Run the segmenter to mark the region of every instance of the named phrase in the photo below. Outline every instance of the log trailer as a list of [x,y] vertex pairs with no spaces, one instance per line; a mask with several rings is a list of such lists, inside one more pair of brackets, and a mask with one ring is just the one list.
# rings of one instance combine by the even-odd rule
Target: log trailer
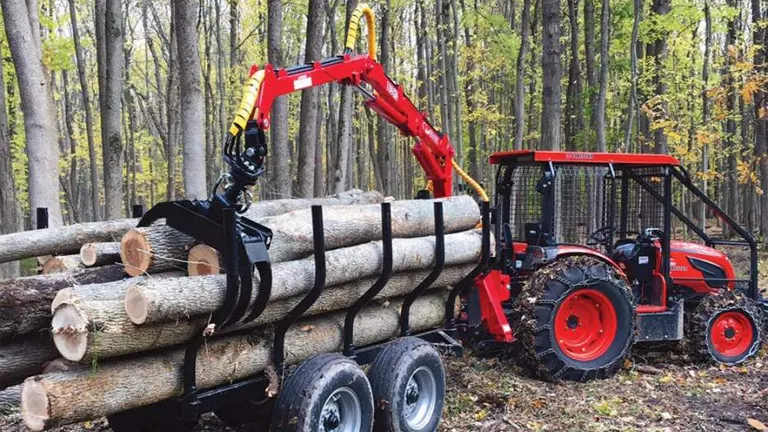
[[[580,381],[611,376],[620,368],[634,342],[685,341],[696,358],[732,365],[751,357],[760,349],[764,303],[757,285],[757,244],[753,236],[698,189],[680,163],[672,156],[519,150],[492,154],[489,162],[497,167],[494,207],[481,187],[457,166],[449,138],[436,129],[376,60],[373,11],[363,4],[353,14],[343,55],[291,68],[253,68],[222,151],[231,171],[219,180],[209,200],[165,202],[151,208],[138,224],[143,227],[159,220],[222,252],[228,288],[225,302],[206,329],[187,346],[183,371],[183,394],[176,399],[116,414],[108,418],[115,431],[191,431],[201,413],[213,411],[227,424],[250,423],[252,430],[329,431],[435,431],[441,418],[446,376],[438,350],[462,355],[461,340],[479,347],[507,347],[516,342],[533,374],[543,379]],[[271,107],[276,97],[331,83],[354,86],[365,98],[365,105],[417,142],[412,151],[425,172],[435,198],[451,196],[454,170],[481,197],[483,254],[476,268],[453,288],[447,302],[444,327],[412,335],[408,321],[410,305],[438,278],[444,264],[444,232],[441,203],[435,202],[435,269],[405,300],[400,316],[401,338],[367,347],[353,346],[354,316],[387,285],[392,266],[392,240],[388,204],[382,204],[383,267],[380,278],[347,312],[342,353],[317,355],[297,366],[285,367],[284,341],[287,331],[317,299],[325,286],[325,250],[321,207],[312,208],[316,280],[312,291],[274,330],[272,369],[257,377],[201,391],[195,385],[196,357],[207,338],[222,328],[254,319],[265,310],[270,294],[271,270],[269,262],[270,230],[239,215],[249,206],[248,190],[264,172]],[[702,208],[719,219],[726,236],[713,236],[685,214]],[[352,55],[364,15],[369,29],[368,55]],[[260,289],[251,303],[254,268],[260,279]],[[359,367],[371,363],[367,374]],[[701,242],[677,240],[680,236]],[[491,232],[496,240],[492,251]]]

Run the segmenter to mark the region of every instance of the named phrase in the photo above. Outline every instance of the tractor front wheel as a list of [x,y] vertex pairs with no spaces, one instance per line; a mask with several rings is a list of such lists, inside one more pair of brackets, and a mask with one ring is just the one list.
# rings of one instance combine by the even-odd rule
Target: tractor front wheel
[[630,288],[624,278],[609,264],[593,258],[583,257],[568,257],[542,268],[532,275],[516,301],[512,320],[517,338],[522,344],[525,362],[537,376],[544,379],[582,381],[611,376],[620,368],[629,351],[633,339],[635,327],[635,306]]
[[759,351],[761,339],[761,312],[756,302],[740,293],[729,291],[714,295],[704,297],[689,318],[687,334],[693,357],[698,360],[706,362],[717,362],[729,365],[733,365],[741,363],[753,356]]

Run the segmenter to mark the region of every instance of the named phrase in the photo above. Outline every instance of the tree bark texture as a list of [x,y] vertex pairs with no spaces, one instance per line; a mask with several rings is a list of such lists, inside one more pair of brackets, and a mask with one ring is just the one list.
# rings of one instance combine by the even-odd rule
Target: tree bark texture
[[[57,309],[52,322],[55,343],[60,353],[65,359],[86,364],[91,362],[185,343],[205,329],[210,321],[210,314],[200,315],[187,315],[187,317],[170,321],[166,320],[153,324],[134,325],[123,307],[123,302],[118,300],[92,300],[82,299],[76,303],[62,303]],[[310,307],[305,316],[315,315],[350,307],[376,282],[376,276],[326,288],[319,300]],[[306,287],[300,295],[271,301],[266,310],[254,321],[218,331],[219,333],[258,327],[279,321],[303,299],[310,287]],[[377,298],[384,299],[405,295],[413,290],[428,274],[429,270],[395,274]],[[471,271],[474,265],[447,267],[432,287],[447,286],[457,283]],[[146,306],[139,302],[128,304],[132,293],[126,291],[126,308]],[[187,298],[192,309],[199,308],[194,304],[198,299]],[[151,312],[156,317],[161,312],[154,308]],[[169,299],[168,305],[173,306],[174,299]],[[173,308],[165,309],[175,315]],[[162,302],[152,305],[164,307]]]
[[[309,88],[302,91],[301,97],[298,154],[298,190],[293,194],[307,199],[315,195],[315,148],[318,144],[318,125],[320,88]],[[321,60],[324,18],[324,0],[309,0],[307,22],[305,56],[305,63],[310,63]]]
[[13,340],[7,343],[0,344],[0,388],[18,383],[29,376],[42,373],[45,364],[59,357],[58,353],[51,339],[50,334],[46,331],[39,334],[31,334],[26,337]]
[[[149,227],[132,229],[121,239],[121,260],[130,276],[187,268],[188,249],[193,246],[194,239],[164,225],[154,225]],[[358,207],[344,204],[361,203],[379,203],[384,198],[376,192],[362,192],[353,190],[335,196],[313,199],[261,201],[251,206],[245,216],[260,223],[269,220],[271,216],[290,212],[295,209],[305,209],[314,205],[326,205],[330,208],[341,205],[351,209]],[[274,230],[286,222],[284,218],[273,221],[275,225],[269,227]],[[286,261],[283,255],[270,255],[273,261]],[[299,239],[300,242],[311,241],[311,233],[308,239]],[[298,215],[310,214],[308,210]],[[283,242],[293,240],[283,238]],[[291,246],[284,244],[283,248]],[[309,223],[311,228],[311,214]]]
[[110,242],[119,241],[124,234],[136,225],[137,219],[123,219],[119,220],[70,225],[64,227],[27,231],[0,236],[0,262],[6,262],[47,255],[64,255],[78,253],[83,244],[93,242]]
[[[269,178],[268,192],[272,198],[287,198],[291,196],[292,179],[290,175],[290,166],[288,128],[288,97],[278,97],[273,102],[271,115],[272,123],[270,130],[270,160],[268,168]],[[268,0],[267,46],[269,63],[276,67],[284,67],[282,31],[283,25],[282,9],[283,5],[282,0]]]
[[123,19],[120,0],[106,0],[105,17],[105,53],[106,57],[105,88],[99,90],[104,92],[104,105],[102,109],[102,138],[105,192],[105,213],[106,219],[117,219],[122,217],[123,194],[123,169],[124,161],[121,136],[121,115],[122,105],[124,57],[123,50]]
[[[137,324],[170,321],[213,312],[222,305],[226,294],[226,277],[221,275],[194,278],[170,279],[146,279],[140,282],[132,283],[126,294],[126,309],[132,309],[131,320]],[[381,242],[371,242],[361,245],[329,251],[326,255],[326,286],[333,286],[379,275],[383,258]],[[277,300],[301,294],[311,288],[314,282],[314,259],[307,259],[278,263],[273,266],[271,300]],[[393,272],[412,271],[431,267],[434,261],[434,237],[393,240]],[[476,230],[446,235],[446,265],[453,266],[476,262],[480,257],[481,237]],[[255,299],[259,286],[257,280],[251,299]]]
[[31,27],[27,7],[23,0],[2,0],[0,4],[3,13],[5,30],[16,73],[24,116],[24,127],[27,146],[29,179],[29,195],[32,225],[36,225],[36,213],[34,209],[40,207],[47,207],[49,212],[49,225],[54,227],[62,225],[62,215],[59,197],[60,187],[58,176],[51,174],[58,172],[59,152],[57,137],[55,107],[41,51],[35,41],[39,39],[39,27]]
[[[114,265],[87,269],[78,269],[73,271],[42,276],[32,276],[0,281],[0,341],[5,341],[18,336],[36,332],[50,326],[51,312],[51,303],[59,290],[78,285],[101,284],[122,279],[125,275],[122,266]],[[104,286],[104,290],[108,290],[108,286]]]
[[525,130],[525,66],[526,54],[529,48],[529,43],[531,12],[531,0],[523,0],[523,6],[521,28],[521,38],[516,67],[515,96],[515,129],[514,150],[521,150],[523,146],[523,138]]
[[608,80],[608,62],[610,35],[610,4],[609,0],[603,0],[601,10],[601,34],[599,88],[596,118],[596,128],[598,152],[607,152],[606,131],[606,121],[605,117]]
[[[163,352],[149,356],[129,358],[101,365],[97,372],[89,370],[50,374],[27,378],[22,393],[22,415],[26,425],[35,432],[59,425],[91,419],[160,401],[178,395],[182,391],[181,370],[184,349]],[[244,337],[235,336],[212,340],[198,353],[197,368],[197,386],[202,389],[254,375],[269,366],[271,361],[272,333],[268,328],[261,333]],[[286,339],[286,364],[296,364],[318,353],[342,350],[344,313],[300,320],[288,333]],[[373,304],[364,309],[357,318],[354,330],[354,343],[359,347],[396,337],[399,333],[398,325],[401,302],[391,301],[383,305]],[[411,309],[410,321],[413,331],[420,331],[440,325],[444,319],[446,296],[443,292],[418,298]]]
[[98,243],[87,243],[82,246],[80,250],[80,260],[84,267],[92,267],[108,265],[120,262],[120,242],[100,242]]
[[[15,180],[13,174],[11,140],[5,98],[6,92],[5,77],[2,60],[0,62],[0,234],[9,234],[19,231],[22,227],[18,204],[17,202]],[[0,279],[18,277],[20,273],[19,263],[10,263],[0,264]],[[0,59],[4,56],[0,52]]]
[[68,0],[73,41],[75,49],[75,55],[84,108],[86,132],[87,137],[90,168],[90,190],[91,194],[90,199],[91,209],[94,220],[100,220],[100,188],[96,149],[93,133],[94,122],[91,104],[90,89],[86,75],[87,69],[80,39],[80,35],[78,25],[76,7],[76,0]]
[[181,128],[183,143],[183,172],[185,197],[189,199],[205,199],[208,195],[206,179],[205,159],[205,111],[201,81],[201,66],[198,45],[197,19],[200,6],[199,0],[175,0],[175,24],[179,66],[183,72],[179,75],[180,79],[180,102],[184,112],[181,118]]
[[556,0],[542,0],[542,61],[543,77],[542,100],[542,122],[541,126],[542,148],[549,150],[559,150],[561,138],[561,82],[562,72],[561,57],[562,47],[560,42],[561,30],[561,19],[560,2]]

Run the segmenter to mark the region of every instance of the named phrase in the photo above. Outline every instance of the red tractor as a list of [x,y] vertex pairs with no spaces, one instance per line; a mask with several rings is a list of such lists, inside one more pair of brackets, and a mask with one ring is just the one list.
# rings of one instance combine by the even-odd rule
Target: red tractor
[[[583,380],[609,376],[620,367],[633,342],[674,341],[686,339],[695,358],[736,365],[757,353],[761,343],[763,301],[757,286],[757,245],[755,239],[695,186],[689,175],[675,158],[665,155],[618,154],[521,150],[493,154],[489,161],[497,167],[495,200],[497,215],[494,226],[497,235],[496,256],[486,272],[477,278],[477,289],[467,291],[465,316],[470,326],[482,323],[483,328],[498,342],[520,341],[537,376],[554,379]],[[717,217],[729,238],[716,237],[686,215],[704,206],[705,214]]]

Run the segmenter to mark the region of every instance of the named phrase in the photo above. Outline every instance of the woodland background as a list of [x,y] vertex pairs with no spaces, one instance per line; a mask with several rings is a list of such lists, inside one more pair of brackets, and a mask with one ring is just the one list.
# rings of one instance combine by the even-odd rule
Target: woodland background
[[[375,0],[370,3],[378,17],[379,59],[421,109],[451,138],[461,165],[490,189],[494,175],[486,159],[493,151],[524,148],[657,153],[668,153],[680,158],[702,187],[733,216],[759,236],[768,234],[768,184],[766,72],[768,2],[761,0]],[[357,0],[0,0],[0,233],[33,228],[35,207],[49,207],[51,225],[125,217],[134,203],[148,207],[162,200],[205,197],[223,170],[219,147],[251,64],[288,66],[340,54],[346,24]],[[376,189],[399,198],[410,197],[426,183],[409,147],[414,143],[368,111],[352,90],[333,85],[289,96],[275,103],[269,137],[268,173],[254,192],[259,198],[322,195],[353,188]]]

